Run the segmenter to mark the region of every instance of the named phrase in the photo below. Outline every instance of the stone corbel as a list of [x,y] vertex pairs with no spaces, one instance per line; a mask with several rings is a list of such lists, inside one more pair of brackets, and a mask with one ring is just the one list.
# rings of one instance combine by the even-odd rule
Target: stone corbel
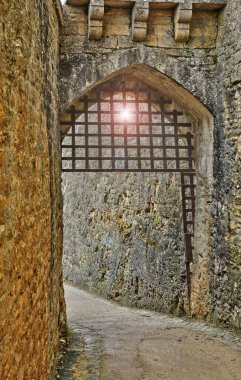
[[190,0],[186,0],[183,2],[178,4],[178,5],[175,10],[174,19],[175,37],[175,41],[178,42],[187,42],[190,36],[190,25],[192,17],[192,3]]
[[147,21],[149,14],[149,2],[147,1],[136,1],[133,7],[132,12],[132,39],[135,41],[139,41],[137,42],[143,41],[146,39],[147,29]]
[[103,26],[104,6],[104,0],[90,0],[89,4],[88,19],[88,36],[90,40],[99,40],[102,38],[103,30]]

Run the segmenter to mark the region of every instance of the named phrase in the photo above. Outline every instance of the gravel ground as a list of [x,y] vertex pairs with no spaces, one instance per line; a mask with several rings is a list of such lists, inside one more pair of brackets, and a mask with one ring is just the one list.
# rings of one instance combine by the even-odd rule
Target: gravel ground
[[72,331],[72,343],[61,359],[56,379],[65,380],[154,380],[158,379],[179,380],[241,380],[241,339],[240,335],[216,328],[211,327],[203,323],[169,317],[152,311],[131,309],[106,300],[66,284],[65,289],[69,327]]

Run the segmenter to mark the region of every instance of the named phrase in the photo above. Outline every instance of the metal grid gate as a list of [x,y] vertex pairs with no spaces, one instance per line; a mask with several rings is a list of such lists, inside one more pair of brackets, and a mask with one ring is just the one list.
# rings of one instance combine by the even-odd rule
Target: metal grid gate
[[195,174],[193,154],[194,150],[192,125],[184,120],[182,112],[176,110],[172,105],[172,101],[154,96],[154,90],[137,86],[127,89],[124,83],[120,88],[106,87],[97,89],[92,95],[81,98],[65,112],[61,125],[64,131],[62,145],[62,172],[174,172],[181,173],[183,219],[186,259],[187,281],[189,305],[190,306],[191,279],[190,266],[192,259],[195,207]]

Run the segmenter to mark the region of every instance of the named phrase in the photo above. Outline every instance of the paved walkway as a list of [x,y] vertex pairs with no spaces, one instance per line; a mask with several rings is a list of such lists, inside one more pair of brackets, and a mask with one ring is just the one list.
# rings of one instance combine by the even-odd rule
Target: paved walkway
[[226,331],[210,327],[203,323],[186,321],[181,319],[168,317],[161,314],[149,311],[132,309],[120,306],[73,287],[65,285],[65,290],[69,325],[73,331],[73,341],[71,346],[63,360],[63,368],[59,370],[57,379],[66,380],[74,379],[83,380],[155,380],[159,379],[178,380],[241,380],[241,337]]

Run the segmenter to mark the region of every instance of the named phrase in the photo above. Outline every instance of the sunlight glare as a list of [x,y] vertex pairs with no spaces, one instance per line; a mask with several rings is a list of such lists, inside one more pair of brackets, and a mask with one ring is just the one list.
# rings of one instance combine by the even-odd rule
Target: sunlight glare
[[130,118],[130,114],[128,110],[126,109],[125,108],[122,112],[122,116],[125,121],[129,120]]

